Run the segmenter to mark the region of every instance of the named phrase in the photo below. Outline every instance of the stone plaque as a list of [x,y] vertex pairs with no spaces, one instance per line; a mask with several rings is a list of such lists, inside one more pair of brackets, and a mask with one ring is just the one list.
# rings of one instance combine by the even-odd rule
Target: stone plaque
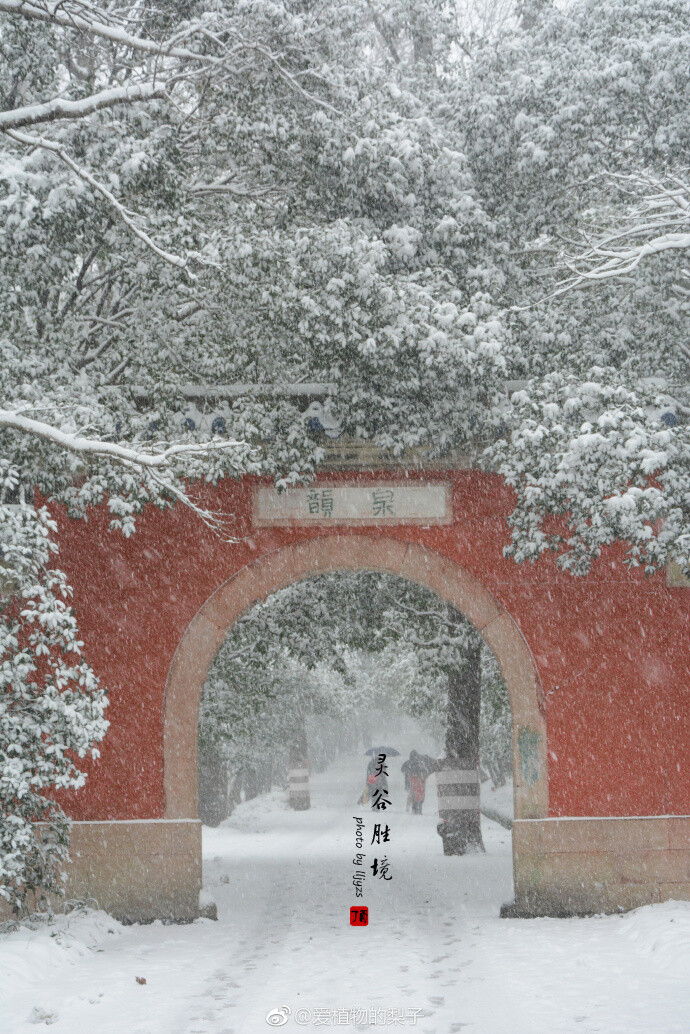
[[256,488],[254,496],[254,520],[257,525],[286,525],[332,524],[345,525],[368,524],[420,524],[424,525],[447,524],[452,523],[451,486],[445,483],[415,484],[385,483],[351,485],[325,485],[303,488],[290,488],[281,492],[267,487]]

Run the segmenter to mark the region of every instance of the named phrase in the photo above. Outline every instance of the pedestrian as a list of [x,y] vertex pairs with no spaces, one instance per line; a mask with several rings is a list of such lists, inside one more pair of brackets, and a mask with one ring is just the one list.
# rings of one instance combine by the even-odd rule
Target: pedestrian
[[413,814],[422,814],[422,807],[425,799],[426,779],[431,770],[425,756],[420,755],[417,751],[412,750],[408,759],[401,767],[405,780],[405,786],[408,792],[407,807],[411,809]]
[[404,776],[404,784],[407,796],[406,797],[406,812],[409,812],[412,806],[413,798],[412,788],[410,780],[409,770],[410,764],[410,758],[401,765],[401,770]]

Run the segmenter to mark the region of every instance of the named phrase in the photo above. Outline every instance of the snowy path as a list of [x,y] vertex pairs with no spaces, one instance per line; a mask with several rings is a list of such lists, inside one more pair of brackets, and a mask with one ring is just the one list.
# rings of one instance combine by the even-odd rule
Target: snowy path
[[498,906],[511,896],[510,833],[494,823],[484,822],[487,855],[444,859],[433,813],[419,817],[406,814],[398,764],[391,765],[393,808],[381,814],[366,810],[365,862],[385,851],[370,847],[373,821],[388,821],[392,836],[385,849],[393,879],[389,882],[367,876],[363,901],[370,909],[369,927],[349,927],[349,906],[357,903],[352,886],[356,805],[363,765],[358,762],[340,764],[312,781],[312,810],[301,814],[285,810],[282,793],[241,807],[223,827],[205,832],[205,884],[218,903],[219,923],[203,920],[189,926],[122,927],[100,914],[60,920],[52,932],[23,930],[0,937],[0,986],[5,982],[0,1018],[1,1034],[28,1034],[48,1023],[52,1031],[73,1034],[257,1034],[271,1028],[265,1018],[270,1009],[290,1008],[285,1031],[325,1027],[360,1030],[397,1026],[431,1034],[686,1034],[690,1029],[690,903],[674,903],[642,909],[627,916],[576,920],[499,920]]

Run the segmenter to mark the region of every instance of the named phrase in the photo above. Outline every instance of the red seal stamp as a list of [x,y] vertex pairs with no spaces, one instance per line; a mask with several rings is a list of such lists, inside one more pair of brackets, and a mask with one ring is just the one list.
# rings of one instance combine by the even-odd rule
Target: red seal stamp
[[363,926],[368,925],[368,907],[360,907],[354,906],[350,908],[350,926]]

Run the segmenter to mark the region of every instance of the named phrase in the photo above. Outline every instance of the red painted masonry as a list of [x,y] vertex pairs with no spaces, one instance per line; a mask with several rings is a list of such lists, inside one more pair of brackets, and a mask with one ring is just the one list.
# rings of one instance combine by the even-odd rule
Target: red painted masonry
[[[416,543],[462,566],[481,582],[517,623],[535,659],[543,689],[547,725],[550,816],[604,816],[689,814],[690,810],[690,768],[687,764],[690,670],[690,588],[667,588],[663,574],[651,576],[624,568],[622,548],[610,549],[585,580],[560,573],[551,557],[521,567],[501,555],[508,538],[506,518],[512,507],[512,495],[497,477],[474,471],[412,472],[388,471],[372,474],[346,472],[324,476],[324,482],[441,480],[453,484],[453,524],[445,526],[369,526],[342,528],[341,536],[363,534]],[[223,542],[183,505],[166,511],[148,507],[129,541],[110,529],[106,507],[91,510],[87,524],[71,521],[59,510],[60,563],[69,576],[87,658],[108,689],[110,729],[83,790],[60,797],[74,819],[158,818],[164,814],[163,765],[164,690],[173,655],[188,624],[211,594],[245,565],[282,546],[333,533],[333,527],[252,527],[251,497],[256,478],[203,487],[202,496],[209,508],[227,515],[236,543]]]

